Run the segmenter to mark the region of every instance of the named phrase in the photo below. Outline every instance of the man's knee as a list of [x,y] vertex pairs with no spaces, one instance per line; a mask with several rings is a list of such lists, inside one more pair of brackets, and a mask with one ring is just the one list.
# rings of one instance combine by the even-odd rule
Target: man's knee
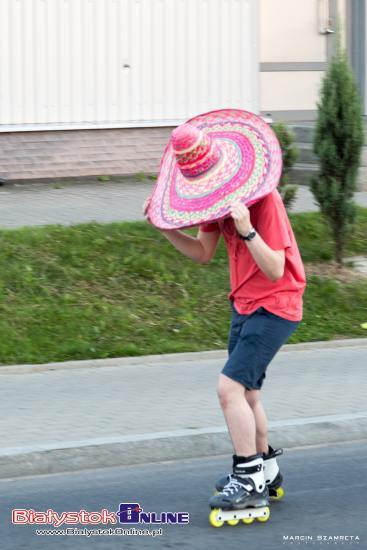
[[226,408],[230,402],[232,402],[239,396],[243,397],[245,390],[244,386],[238,382],[226,376],[227,375],[220,374],[217,389],[217,394],[222,408]]
[[246,399],[248,403],[252,409],[260,402],[260,391],[258,390],[247,390],[245,394]]

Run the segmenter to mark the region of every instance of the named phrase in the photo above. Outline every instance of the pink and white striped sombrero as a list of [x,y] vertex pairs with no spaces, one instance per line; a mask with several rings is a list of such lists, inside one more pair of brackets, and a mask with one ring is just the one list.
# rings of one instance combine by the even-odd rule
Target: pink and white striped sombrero
[[247,111],[235,109],[224,109],[210,112],[194,117],[174,130],[164,152],[157,181],[153,191],[147,213],[152,223],[157,227],[163,229],[183,228],[221,219],[228,215],[230,203],[239,200],[249,206],[272,191],[278,184],[282,169],[282,155],[279,143],[271,127],[260,117]]

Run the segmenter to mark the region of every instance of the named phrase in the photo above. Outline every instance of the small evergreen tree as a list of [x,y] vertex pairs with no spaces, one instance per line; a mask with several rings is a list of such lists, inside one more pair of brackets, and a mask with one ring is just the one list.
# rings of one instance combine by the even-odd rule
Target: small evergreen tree
[[318,114],[314,138],[314,152],[319,157],[320,169],[318,176],[313,178],[311,182],[311,189],[319,205],[322,215],[329,226],[335,242],[335,258],[338,264],[342,264],[347,231],[352,229],[355,221],[356,207],[353,201],[353,195],[357,188],[357,180],[361,149],[363,144],[363,126],[361,102],[352,71],[348,63],[346,54],[338,39],[336,52],[330,63],[322,84],[320,99],[318,103]]
[[298,157],[298,151],[294,144],[294,135],[286,125],[280,122],[272,124],[272,128],[277,136],[282,152],[283,165],[282,172],[278,188],[287,210],[295,200],[298,186],[289,184],[289,173]]

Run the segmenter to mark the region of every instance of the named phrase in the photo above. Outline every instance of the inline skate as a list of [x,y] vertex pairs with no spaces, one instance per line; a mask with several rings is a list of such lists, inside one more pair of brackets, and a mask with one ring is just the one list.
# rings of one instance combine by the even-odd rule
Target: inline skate
[[264,461],[262,452],[248,457],[243,457],[233,456],[233,473],[226,477],[227,481],[220,491],[209,499],[209,504],[211,511],[209,517],[210,524],[215,527],[221,527],[225,522],[232,526],[237,525],[241,519],[244,524],[251,524],[256,519],[261,522],[266,522],[269,518],[270,514],[269,503],[269,493],[265,482],[264,471]]

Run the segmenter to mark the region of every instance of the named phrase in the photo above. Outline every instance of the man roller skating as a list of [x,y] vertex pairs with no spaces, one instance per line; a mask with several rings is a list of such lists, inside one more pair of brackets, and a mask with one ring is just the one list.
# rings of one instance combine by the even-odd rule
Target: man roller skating
[[[145,204],[145,215],[181,253],[200,263],[208,263],[214,256],[220,236],[224,238],[229,257],[231,290],[229,297],[232,313],[228,342],[228,359],[219,376],[218,395],[234,448],[232,472],[219,479],[216,484],[217,493],[209,499],[211,525],[221,526],[224,521],[235,525],[240,519],[249,524],[256,518],[264,522],[269,518],[268,497],[282,498],[281,475],[275,458],[283,451],[273,449],[269,444],[267,436],[267,419],[259,396],[269,363],[297,327],[302,317],[302,297],[305,286],[305,273],[295,238],[281,198],[276,188],[281,172],[281,152],[273,131],[263,120],[249,112],[229,109],[208,113],[194,118],[174,131],[163,157],[157,184],[150,199]],[[196,238],[184,233],[178,229],[194,225],[199,227]]]

